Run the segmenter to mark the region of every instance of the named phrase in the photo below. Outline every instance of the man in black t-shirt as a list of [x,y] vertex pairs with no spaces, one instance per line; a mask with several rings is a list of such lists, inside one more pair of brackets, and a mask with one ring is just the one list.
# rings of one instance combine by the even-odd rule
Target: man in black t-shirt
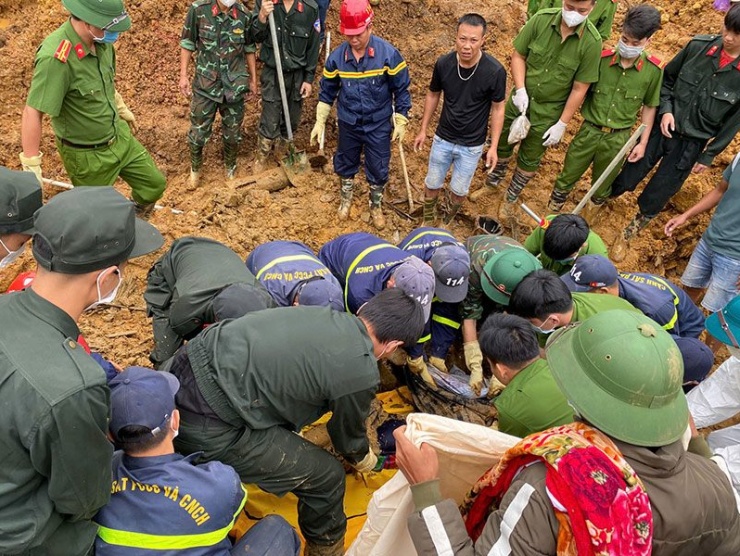
[[501,63],[481,50],[485,42],[486,22],[481,15],[469,13],[462,16],[458,21],[455,51],[440,57],[435,64],[428,92],[426,96],[421,128],[413,144],[417,151],[426,140],[427,128],[444,91],[444,103],[430,153],[428,173],[425,180],[424,225],[431,225],[437,218],[437,202],[448,172],[453,167],[450,183],[450,191],[444,224],[450,223],[466,197],[479,160],[482,155],[490,118],[491,147],[486,154],[486,168],[494,168],[497,161],[496,147],[503,126],[506,91],[506,73]]

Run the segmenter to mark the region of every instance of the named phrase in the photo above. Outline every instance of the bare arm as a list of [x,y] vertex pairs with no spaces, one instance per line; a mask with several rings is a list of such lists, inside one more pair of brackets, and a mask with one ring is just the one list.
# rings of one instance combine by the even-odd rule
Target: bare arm
[[425,98],[423,115],[419,132],[414,142],[414,149],[417,150],[422,146],[425,140],[429,123],[438,106],[441,96],[441,91],[438,92],[428,91]]
[[691,218],[699,214],[710,210],[717,206],[721,200],[729,185],[725,179],[722,179],[720,183],[713,189],[706,194],[694,205],[680,215],[669,220],[664,229],[665,234],[670,237],[675,230],[683,225]]
[[514,49],[511,58],[511,71],[514,84],[516,89],[519,89],[525,86],[526,68],[526,58]]
[[256,57],[254,52],[248,52],[246,55],[246,62],[248,71],[250,78],[250,95],[254,96],[257,92],[257,80],[256,61]]
[[590,84],[575,81],[573,84],[572,89],[562,113],[559,119],[562,123],[568,124],[577,110],[581,107],[583,101],[590,86]]
[[31,157],[39,154],[42,130],[42,123],[43,113],[27,105],[26,105],[22,113],[21,134],[22,149],[25,156]]
[[645,128],[641,136],[639,143],[633,148],[628,157],[628,161],[633,163],[638,161],[644,157],[645,151],[657,112],[657,107],[653,107],[643,106],[641,118]]
[[186,96],[191,96],[192,92],[188,75],[189,64],[192,53],[191,51],[181,47],[180,56],[180,73],[179,88],[181,93]]
[[473,341],[477,341],[477,321],[472,319],[463,319],[462,329],[463,343],[465,343]]

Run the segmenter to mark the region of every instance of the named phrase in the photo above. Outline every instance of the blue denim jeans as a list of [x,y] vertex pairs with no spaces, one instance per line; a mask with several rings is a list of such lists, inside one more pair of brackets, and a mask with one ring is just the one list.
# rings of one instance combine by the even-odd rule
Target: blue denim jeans
[[233,547],[230,552],[233,555],[266,556],[300,556],[301,542],[295,531],[283,517],[273,514],[265,517],[248,531]]
[[484,149],[484,144],[471,147],[459,145],[446,141],[435,135],[433,141],[429,161],[428,172],[424,183],[428,189],[435,190],[443,188],[446,176],[451,166],[453,167],[450,185],[451,191],[456,195],[462,197],[466,196]]
[[709,246],[702,237],[696,247],[681,278],[681,283],[685,286],[692,288],[707,288],[701,303],[703,307],[712,312],[720,311],[734,297],[738,294],[737,282],[740,277],[740,261],[714,251]]

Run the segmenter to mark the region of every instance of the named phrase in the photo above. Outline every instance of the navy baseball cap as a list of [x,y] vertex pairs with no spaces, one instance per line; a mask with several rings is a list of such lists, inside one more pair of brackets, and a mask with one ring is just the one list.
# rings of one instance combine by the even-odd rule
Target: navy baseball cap
[[411,256],[398,266],[395,270],[392,275],[395,280],[395,286],[401,289],[405,294],[419,302],[422,305],[425,323],[430,319],[432,300],[435,294],[435,277],[434,272],[431,267],[416,256]]
[[458,243],[446,243],[438,247],[430,259],[430,263],[436,278],[435,289],[435,295],[442,301],[448,303],[458,303],[464,300],[468,291],[468,280],[470,273],[470,257],[464,246]]
[[619,276],[617,269],[609,259],[601,255],[582,255],[577,258],[569,273],[562,275],[561,279],[568,287],[571,292],[587,292],[595,288],[612,286],[617,280]]
[[114,437],[118,440],[120,430],[128,426],[135,426],[144,427],[150,430],[152,435],[158,433],[172,415],[175,408],[175,396],[180,387],[178,379],[172,374],[162,371],[156,371],[142,367],[129,367],[112,379],[109,384],[111,391],[111,415],[109,428]]
[[740,295],[730,300],[724,308],[708,317],[705,322],[705,326],[708,332],[716,339],[725,344],[736,347],[740,347]]
[[337,311],[344,311],[343,292],[337,283],[320,276],[316,276],[299,284],[296,290],[298,304],[304,306],[328,306]]

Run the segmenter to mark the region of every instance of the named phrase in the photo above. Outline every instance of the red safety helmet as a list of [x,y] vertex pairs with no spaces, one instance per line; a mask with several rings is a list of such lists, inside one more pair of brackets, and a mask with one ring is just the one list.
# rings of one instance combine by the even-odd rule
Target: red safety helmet
[[373,19],[374,14],[368,0],[344,0],[341,5],[340,12],[340,33],[344,35],[358,35],[364,32]]
[[28,271],[20,274],[16,277],[7,289],[6,293],[10,293],[24,290],[32,283],[36,275],[36,271]]

